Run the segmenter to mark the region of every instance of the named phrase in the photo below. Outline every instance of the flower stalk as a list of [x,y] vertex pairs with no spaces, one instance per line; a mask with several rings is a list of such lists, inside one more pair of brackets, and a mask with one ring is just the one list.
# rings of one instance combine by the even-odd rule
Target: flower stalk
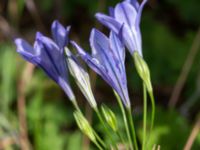
[[136,134],[135,130],[134,123],[132,115],[131,108],[126,108],[128,113],[129,122],[131,130],[133,141],[135,149],[136,150],[138,150],[138,147]]
[[155,102],[153,94],[153,89],[152,87],[150,73],[149,68],[147,64],[143,58],[136,52],[134,52],[133,57],[138,74],[142,80],[144,85],[142,86],[145,86],[148,93],[150,97],[152,109],[151,114],[151,126],[150,135],[151,137],[151,132],[153,128],[155,115]]
[[125,128],[128,140],[129,144],[131,150],[134,150],[134,145],[131,138],[130,131],[128,124],[128,122],[125,110],[121,100],[118,94],[114,91],[114,93],[116,97],[118,103],[120,107],[121,112],[123,117]]
[[146,134],[147,130],[147,98],[146,87],[144,83],[143,84],[143,137],[142,146],[142,150],[146,150],[146,136],[147,132]]

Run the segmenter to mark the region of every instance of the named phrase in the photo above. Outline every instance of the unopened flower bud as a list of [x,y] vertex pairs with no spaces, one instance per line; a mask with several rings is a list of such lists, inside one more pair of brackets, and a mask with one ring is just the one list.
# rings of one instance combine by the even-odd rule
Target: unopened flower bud
[[86,118],[84,117],[80,111],[75,111],[74,114],[75,119],[78,126],[83,133],[88,136],[88,137],[91,141],[95,142],[96,140],[93,130]]
[[110,108],[109,108],[105,105],[104,104],[101,108],[103,115],[105,119],[108,124],[113,130],[114,131],[116,132],[118,129],[116,116],[115,115]]
[[137,71],[140,77],[141,77],[145,84],[147,88],[148,92],[152,92],[152,86],[150,76],[150,72],[147,64],[143,58],[137,53],[139,52],[134,52],[133,56],[136,68]]
[[74,77],[75,81],[79,87],[81,91],[84,95],[88,101],[90,105],[92,108],[96,108],[97,106],[95,99],[93,95],[90,83],[89,75],[88,74],[79,63],[77,60],[66,46],[65,50],[67,57],[67,62],[71,75]]

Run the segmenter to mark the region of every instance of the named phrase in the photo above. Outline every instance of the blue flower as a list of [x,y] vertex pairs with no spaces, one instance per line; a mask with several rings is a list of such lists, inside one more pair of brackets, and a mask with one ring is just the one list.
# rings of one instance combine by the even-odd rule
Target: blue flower
[[144,1],[140,4],[136,1],[138,0],[124,0],[124,1],[118,4],[117,4],[115,8],[110,8],[110,16],[101,13],[97,13],[96,16],[96,18],[103,24],[113,31],[118,34],[121,28],[122,28],[122,35],[123,41],[127,48],[133,56],[133,52],[136,51],[142,56],[142,42],[141,37],[140,26],[141,16],[143,8],[147,1],[148,0],[142,0]]
[[26,60],[43,69],[48,76],[58,84],[59,84],[61,88],[62,88],[69,98],[71,100],[75,100],[75,97],[69,85],[68,76],[68,70],[65,58],[64,49],[64,48],[68,43],[68,36],[70,28],[71,27],[64,28],[58,21],[54,21],[52,25],[52,32],[53,40],[45,36],[38,32],[36,35],[36,38],[33,47],[26,41],[22,39],[19,38],[15,40],[15,43],[17,48],[17,52]]
[[76,48],[79,54],[82,58],[88,65],[91,69],[92,69],[104,79],[118,94],[121,98],[125,106],[130,107],[130,102],[128,94],[127,85],[126,73],[124,64],[125,58],[125,52],[123,44],[121,42],[118,37],[112,30],[108,39],[104,34],[99,31],[95,29],[94,28],[91,32],[90,39],[90,43],[92,51],[92,55],[87,54],[83,49],[74,42],[72,40],[72,45]]

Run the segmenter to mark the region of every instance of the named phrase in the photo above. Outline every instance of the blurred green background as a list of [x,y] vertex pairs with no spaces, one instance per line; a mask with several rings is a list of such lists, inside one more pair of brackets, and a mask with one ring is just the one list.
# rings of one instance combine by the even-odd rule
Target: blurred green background
[[[61,89],[54,83],[39,69],[27,63],[16,53],[16,49],[13,43],[13,39],[17,37],[22,37],[26,39],[30,42],[34,41],[35,31],[40,31],[47,35],[50,35],[50,27],[53,20],[58,19],[64,26],[71,25],[72,27],[70,37],[80,43],[84,47],[89,50],[88,40],[91,28],[95,27],[107,33],[107,29],[103,27],[95,20],[94,15],[97,12],[108,12],[108,6],[113,6],[120,0],[1,0],[0,3],[0,149],[10,150],[17,149],[28,150],[29,148],[37,150],[78,150],[95,149],[81,133],[78,129],[73,118],[73,107]],[[144,10],[142,18],[141,28],[143,39],[143,49],[144,57],[150,67],[157,107],[156,120],[155,126],[150,142],[161,145],[161,150],[182,150],[187,141],[194,126],[197,136],[191,150],[200,150],[199,120],[200,96],[200,54],[199,50],[200,36],[200,31],[198,32],[200,24],[200,0],[149,0]],[[133,106],[137,132],[138,137],[141,137],[142,111],[142,85],[140,80],[136,73],[133,62],[128,52],[126,62],[129,91]],[[92,82],[96,81],[94,91],[98,104],[104,103],[108,105],[118,114],[119,110],[110,87],[92,72],[91,73]],[[91,119],[95,128],[104,136],[98,123],[85,101],[84,97],[78,89],[73,80],[71,80],[72,87],[78,98],[79,104],[85,113],[87,117]],[[172,93],[179,93],[174,88],[180,75],[186,78],[180,81],[184,84],[176,102],[171,99]],[[186,70],[182,71],[183,66],[186,62],[185,69]]]

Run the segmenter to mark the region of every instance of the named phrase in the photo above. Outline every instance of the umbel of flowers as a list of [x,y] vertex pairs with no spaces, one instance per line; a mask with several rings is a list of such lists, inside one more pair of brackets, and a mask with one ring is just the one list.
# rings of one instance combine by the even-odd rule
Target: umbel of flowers
[[[83,133],[88,136],[98,149],[119,149],[118,145],[121,143],[126,149],[136,150],[141,149],[147,149],[148,140],[147,135],[147,127],[146,123],[147,119],[147,99],[146,90],[148,93],[152,102],[151,128],[152,130],[154,119],[154,114],[155,110],[154,105],[153,91],[151,86],[150,73],[147,64],[144,60],[142,54],[142,44],[140,26],[141,16],[143,8],[147,1],[148,0],[143,0],[141,4],[136,0],[125,0],[118,3],[114,8],[110,7],[109,11],[109,15],[98,13],[95,16],[101,23],[110,29],[110,33],[108,36],[97,29],[93,28],[90,35],[89,41],[91,49],[91,54],[88,53],[74,41],[69,39],[70,26],[64,27],[57,21],[53,21],[51,29],[52,35],[52,39],[43,35],[43,34],[37,31],[33,47],[26,41],[19,38],[15,39],[15,43],[17,48],[17,52],[26,60],[42,69],[47,75],[61,87],[72,103],[75,107],[74,116],[78,126]],[[135,130],[132,111],[131,102],[128,92],[125,63],[125,51],[127,48],[134,60],[136,69],[143,82],[144,105],[143,120],[143,136],[142,141],[138,141],[143,145],[140,147],[137,139],[137,135]],[[100,106],[97,104],[91,88],[89,75],[78,60],[79,57],[106,82],[111,86],[115,95],[123,116],[124,126],[126,133],[126,137],[122,136],[122,132],[118,127],[118,119],[110,108],[105,105]],[[110,141],[107,141],[96,132],[89,123],[80,109],[76,98],[71,87],[68,79],[69,73],[70,73],[88,102],[96,114],[103,127],[106,134],[110,137]],[[69,48],[70,43],[76,50],[78,55],[74,55]],[[112,138],[113,132],[118,138],[117,140]]]

